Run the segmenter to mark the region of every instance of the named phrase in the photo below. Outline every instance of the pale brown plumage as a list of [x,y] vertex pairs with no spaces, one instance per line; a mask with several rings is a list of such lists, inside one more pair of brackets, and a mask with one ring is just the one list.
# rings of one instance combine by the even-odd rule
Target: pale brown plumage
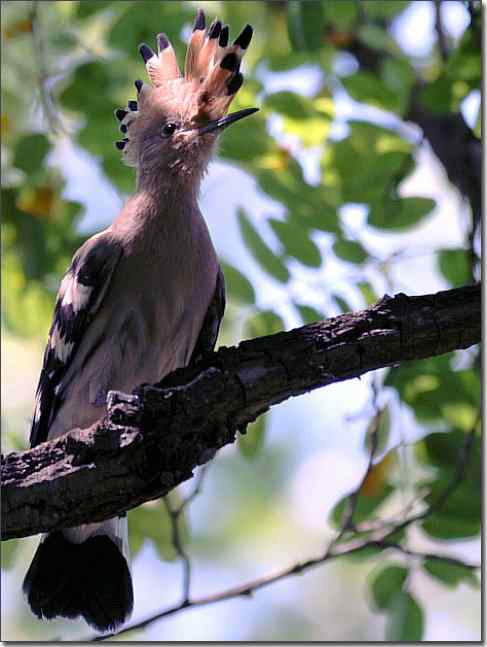
[[[214,347],[224,307],[223,279],[208,230],[197,203],[200,182],[213,153],[218,133],[229,124],[254,111],[250,109],[224,117],[243,80],[238,68],[253,31],[247,26],[232,46],[227,46],[228,31],[217,21],[206,31],[203,13],[199,10],[186,57],[185,76],[181,77],[173,48],[164,35],[158,35],[158,55],[145,45],[140,46],[151,85],[137,81],[138,102],[129,102],[128,110],[116,111],[126,139],[118,144],[126,162],[137,168],[137,191],[111,226],[87,241],[75,255],[60,287],[37,393],[37,405],[31,432],[32,446],[76,428],[90,426],[103,415],[109,390],[131,391],[141,383],[153,383]],[[97,629],[115,628],[132,610],[132,589],[126,554],[126,521],[112,520],[51,533],[39,547],[23,585],[32,609],[39,617],[82,616]]]

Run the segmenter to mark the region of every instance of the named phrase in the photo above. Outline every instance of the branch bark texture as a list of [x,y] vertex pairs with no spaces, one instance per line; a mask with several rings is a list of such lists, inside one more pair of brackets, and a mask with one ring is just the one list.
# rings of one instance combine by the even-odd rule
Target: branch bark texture
[[393,298],[386,296],[373,307],[282,333],[242,342],[238,347],[224,348],[206,357],[197,365],[178,370],[157,385],[142,385],[131,395],[113,392],[109,395],[106,416],[90,429],[76,430],[24,452],[14,452],[2,458],[2,539],[27,536],[53,529],[106,519],[152,499],[160,497],[191,476],[195,467],[209,461],[218,449],[235,440],[236,433],[272,406],[289,398],[326,385],[359,376],[369,371],[468,347],[481,341],[481,295],[480,284],[412,298],[400,293]]

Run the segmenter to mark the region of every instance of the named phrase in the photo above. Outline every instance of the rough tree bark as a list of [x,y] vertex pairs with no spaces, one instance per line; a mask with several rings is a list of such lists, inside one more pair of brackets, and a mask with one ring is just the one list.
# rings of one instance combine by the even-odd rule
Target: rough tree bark
[[89,430],[74,430],[62,437],[42,444],[31,450],[2,456],[2,539],[26,536],[61,527],[105,519],[163,495],[191,476],[194,468],[210,459],[218,449],[235,440],[236,431],[245,431],[246,425],[270,407],[289,398],[332,383],[356,377],[372,370],[468,347],[480,341],[481,317],[481,295],[480,284],[430,295],[411,297],[402,294],[384,298],[371,308],[286,332],[242,342],[238,347],[223,348],[207,357],[198,365],[178,370],[157,386],[140,386],[132,395],[111,392],[106,416]]

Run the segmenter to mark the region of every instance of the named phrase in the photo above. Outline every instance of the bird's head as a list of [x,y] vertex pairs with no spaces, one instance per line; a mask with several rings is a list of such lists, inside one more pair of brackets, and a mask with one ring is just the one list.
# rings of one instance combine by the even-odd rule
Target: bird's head
[[144,43],[140,47],[151,85],[136,80],[137,101],[129,101],[127,109],[119,109],[115,112],[125,139],[116,143],[128,165],[138,167],[139,182],[162,183],[199,182],[214,151],[219,134],[231,124],[255,112],[257,108],[250,108],[227,114],[230,105],[243,82],[240,64],[252,37],[252,27],[247,25],[233,43],[229,44],[229,29],[216,19],[206,30],[203,10],[198,10],[195,23],[186,54],[184,77],[180,72],[174,50],[166,36],[160,33],[157,38],[158,54]]

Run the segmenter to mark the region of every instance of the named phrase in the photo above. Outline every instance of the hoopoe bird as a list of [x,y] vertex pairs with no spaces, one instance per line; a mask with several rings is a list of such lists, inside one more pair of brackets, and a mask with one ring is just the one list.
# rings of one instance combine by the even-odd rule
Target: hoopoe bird
[[[186,56],[183,77],[180,72],[174,50],[165,34],[157,35],[158,54],[145,44],[139,46],[151,85],[136,80],[137,99],[116,112],[124,138],[116,143],[126,164],[136,167],[137,188],[111,226],[87,240],[75,254],[59,288],[36,396],[36,407],[30,435],[31,447],[75,429],[89,427],[104,414],[109,390],[130,392],[140,384],[157,382],[172,371],[194,361],[214,348],[225,306],[224,277],[197,201],[201,180],[214,153],[219,134],[230,125],[258,110],[254,107],[226,114],[243,81],[239,66],[252,38],[252,27],[247,24],[233,44],[229,44],[229,28],[216,19],[206,30],[204,12],[198,9]],[[82,617],[98,631],[114,630],[133,612],[133,588],[129,567],[127,517],[123,516],[106,521],[53,531],[43,537],[24,580],[24,591],[31,609],[39,618]]]

